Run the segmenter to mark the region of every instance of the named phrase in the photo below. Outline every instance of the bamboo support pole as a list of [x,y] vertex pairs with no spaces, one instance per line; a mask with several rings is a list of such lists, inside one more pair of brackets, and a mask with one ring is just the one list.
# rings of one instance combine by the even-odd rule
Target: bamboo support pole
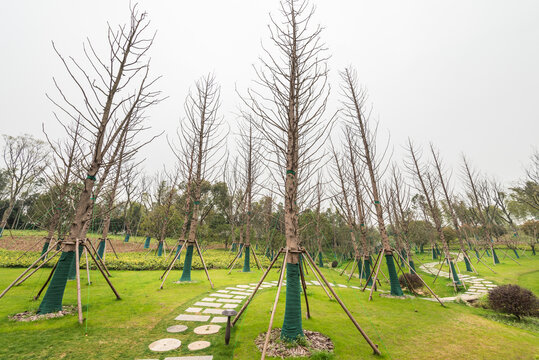
[[172,268],[179,257],[184,247],[183,245],[174,257],[172,261],[166,271],[161,277],[163,280],[160,286],[160,289],[163,289],[164,284]]
[[[306,316],[308,320],[311,317],[310,314],[309,302],[308,301],[307,288],[304,275],[303,269],[300,266],[300,273],[302,286],[305,299],[306,307]],[[303,259],[303,255],[301,253],[300,255]],[[305,260],[305,258],[303,262],[307,261]]]
[[111,240],[109,239],[111,238],[107,238],[107,240],[108,240],[111,247],[116,258],[119,259],[119,258],[116,252]]
[[[371,274],[370,272],[368,279],[367,277],[366,282],[364,286],[361,291],[365,291],[365,290],[368,285],[369,280],[372,278],[376,270],[375,270],[378,263],[378,261],[380,257],[381,251],[380,251],[377,256],[374,265],[373,263]],[[375,286],[375,281],[373,281],[373,285],[371,286]]]
[[252,253],[255,259],[255,261],[257,265],[258,269],[262,269],[263,268],[258,258],[254,249],[254,248],[251,247]]
[[88,241],[90,244],[93,250],[95,255],[97,256],[97,261],[96,258],[90,252],[90,254],[97,266],[99,260],[104,270],[107,274],[108,276],[112,276],[111,275],[101,258],[98,255],[97,251],[94,247],[91,241]]
[[195,237],[195,243],[197,250],[198,253],[202,263],[207,277],[210,283],[212,290],[214,287],[209,275],[205,262],[201,252],[200,249],[198,242]]
[[319,277],[316,272],[311,265],[309,261],[306,262],[310,268],[312,272],[315,276],[317,280],[320,285],[324,290],[329,299],[332,300],[332,298],[330,294],[326,288],[324,284]]
[[79,240],[77,237],[75,245],[75,267],[76,273],[77,295],[77,302],[78,318],[79,324],[83,324],[82,304],[81,293],[80,270],[80,257],[79,244]]
[[29,274],[15,284],[15,286],[19,286],[20,285],[29,278],[46,264],[58,254],[61,250],[57,250],[53,255],[45,260],[38,266]]
[[[119,301],[121,298],[120,296],[114,287],[104,271],[100,266],[98,262],[92,253],[92,252],[89,251],[89,253],[93,261],[95,262],[96,266],[101,273],[116,296]],[[87,245],[85,243],[84,246],[88,249]]]
[[36,300],[38,299],[45,288],[51,279],[56,268],[58,264],[58,262],[56,262],[51,271],[46,281],[41,288],[37,294],[33,299]]
[[235,324],[243,313],[254,297],[259,288],[269,272],[278,258],[281,253],[282,253],[283,249],[280,249],[277,254],[272,261],[269,267],[268,267],[255,288],[253,292],[249,297],[240,310],[233,320],[232,322],[232,326],[236,325]]
[[377,266],[375,275],[373,280],[373,284],[371,287],[369,295],[369,302],[370,300],[371,302],[373,293],[376,287],[376,281],[378,278],[378,274],[380,270],[382,262],[383,262],[383,256],[380,255],[384,252],[386,251],[382,248],[378,257],[379,259]]
[[88,258],[88,251],[85,247],[84,250],[86,261],[86,266],[87,280],[89,286],[91,284],[90,275],[90,270]]
[[335,291],[331,288],[329,284],[308,253],[307,254],[308,258],[314,267],[314,268],[319,274],[329,288],[335,298],[339,303],[345,312],[358,330],[373,350],[376,355],[381,355],[381,353],[377,346],[371,340],[368,336],[363,330],[341,300],[337,295]]
[[276,310],[283,282],[284,274],[284,267],[286,266],[289,250],[287,247],[286,251],[281,269],[276,296],[272,310],[269,324],[268,329],[265,340],[262,353],[261,360],[264,360],[266,355],[268,345],[271,333],[271,330],[273,323]]

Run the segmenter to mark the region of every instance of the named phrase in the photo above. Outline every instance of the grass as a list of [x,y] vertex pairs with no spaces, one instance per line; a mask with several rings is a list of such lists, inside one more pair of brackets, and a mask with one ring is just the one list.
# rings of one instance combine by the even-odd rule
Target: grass
[[[26,323],[19,323],[8,320],[8,315],[37,308],[40,301],[30,301],[44,281],[50,269],[44,269],[39,271],[23,285],[10,291],[0,302],[0,359],[136,359],[188,355],[187,344],[196,339],[190,328],[186,333],[166,334],[166,328],[177,322],[173,319],[188,306],[208,295],[211,289],[203,271],[197,270],[192,273],[194,282],[187,284],[173,284],[181,275],[177,269],[171,274],[163,291],[159,289],[161,271],[112,271],[112,280],[123,299],[118,301],[96,270],[91,271],[93,284],[89,287],[82,281],[83,309],[88,321],[82,326],[78,325],[76,316]],[[368,294],[349,288],[334,288],[360,325],[382,351],[382,357],[373,356],[372,351],[335,300],[330,301],[320,287],[311,286],[307,289],[312,318],[303,320],[303,328],[324,333],[331,338],[335,345],[334,355],[316,354],[312,359],[356,359],[360,358],[405,359],[440,359],[445,358],[488,359],[533,359],[539,357],[539,336],[536,319],[517,324],[512,320],[486,309],[451,303],[444,308],[437,303],[418,299],[390,299],[374,295],[373,301],[368,302]],[[213,354],[215,360],[242,359],[255,359],[261,356],[253,342],[259,333],[266,331],[276,292],[273,288],[259,292],[233,331],[230,345],[224,345],[224,329],[214,335],[204,336],[204,340],[212,341],[212,346],[199,354]],[[495,269],[497,273],[493,274],[483,265],[476,265],[480,275],[498,284],[516,283],[537,293],[538,287],[537,266],[539,258],[523,257],[520,266],[506,258]],[[211,270],[210,275],[217,289],[233,285],[257,282],[263,272],[254,268],[252,273],[234,271],[228,276],[226,270]],[[147,348],[150,343],[164,337],[173,337],[182,340],[181,349],[156,355]],[[0,289],[5,288],[22,270],[14,268],[0,268]],[[433,287],[439,296],[451,296],[454,292],[446,279],[438,279]],[[347,278],[335,270],[324,268],[323,272],[330,283],[346,284]],[[64,304],[76,304],[75,282],[70,280],[66,289]],[[283,288],[273,327],[280,327],[283,321],[285,292]],[[423,274],[430,287],[434,278],[431,274]],[[277,271],[271,271],[268,280],[278,280]],[[426,254],[418,257],[423,262],[433,261]],[[349,285],[359,285],[358,278],[352,278]],[[310,270],[307,279],[315,280]],[[389,288],[382,280],[382,289]],[[304,297],[301,309],[305,312]]]

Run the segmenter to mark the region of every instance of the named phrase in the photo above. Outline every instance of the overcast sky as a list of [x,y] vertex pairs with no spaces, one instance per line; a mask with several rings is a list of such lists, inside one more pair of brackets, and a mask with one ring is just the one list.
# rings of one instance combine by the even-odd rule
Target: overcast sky
[[[458,167],[460,153],[465,153],[476,168],[509,184],[522,176],[530,155],[539,142],[539,1],[365,1],[361,0],[337,1],[312,1],[317,6],[316,21],[325,27],[322,37],[333,55],[330,61],[332,92],[330,106],[334,109],[338,100],[338,71],[349,65],[356,66],[361,84],[368,89],[370,101],[384,133],[390,132],[395,161],[401,158],[403,145],[409,136],[418,144],[426,147],[430,140],[438,147],[448,166]],[[140,1],[140,8],[147,11],[157,37],[151,52],[153,74],[164,76],[158,86],[169,98],[150,112],[154,132],[173,133],[177,127],[186,93],[196,78],[213,71],[222,86],[222,113],[230,124],[237,120],[234,113],[239,104],[234,88],[245,89],[254,77],[252,68],[261,52],[261,41],[268,42],[268,12],[277,13],[277,0],[265,1]],[[98,48],[106,41],[106,23],[117,24],[128,22],[128,1],[95,0],[94,1],[2,1],[0,76],[0,133],[14,135],[29,133],[42,138],[41,123],[45,123],[54,138],[63,135],[54,125],[52,105],[44,95],[54,92],[52,76],[65,80],[65,73],[51,46],[52,39],[62,54],[82,58],[82,41],[88,36]],[[148,171],[156,170],[173,157],[165,141],[156,141],[143,151]]]

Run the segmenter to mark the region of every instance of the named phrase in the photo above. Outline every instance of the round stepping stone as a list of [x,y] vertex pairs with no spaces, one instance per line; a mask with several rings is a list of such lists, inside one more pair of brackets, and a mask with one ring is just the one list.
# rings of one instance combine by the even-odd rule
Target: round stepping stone
[[153,351],[160,352],[168,351],[176,349],[180,347],[181,345],[181,341],[177,339],[169,338],[164,338],[166,339],[162,339],[155,341],[149,345],[149,349]]
[[167,328],[167,332],[172,333],[179,333],[184,331],[188,329],[188,327],[184,325],[175,325]]
[[194,329],[194,333],[199,335],[212,334],[216,333],[220,330],[221,326],[217,325],[202,325],[204,326],[200,326]]
[[194,342],[189,344],[188,347],[189,350],[192,351],[200,350],[208,347],[212,344],[211,343],[207,341],[196,341]]

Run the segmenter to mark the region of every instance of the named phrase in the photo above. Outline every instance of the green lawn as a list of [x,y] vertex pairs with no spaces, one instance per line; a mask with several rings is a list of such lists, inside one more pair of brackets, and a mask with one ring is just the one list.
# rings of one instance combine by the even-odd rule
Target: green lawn
[[[92,274],[93,284],[89,287],[82,281],[84,315],[89,320],[82,326],[78,325],[76,316],[30,323],[17,323],[8,320],[7,315],[38,307],[39,302],[29,300],[39,289],[51,269],[45,269],[36,274],[23,285],[12,290],[0,302],[0,359],[111,359],[162,358],[188,353],[186,346],[194,337],[188,334],[167,334],[165,328],[175,323],[173,319],[188,305],[205,296],[211,291],[203,271],[193,271],[194,284],[173,284],[181,275],[177,270],[171,274],[164,290],[158,290],[161,271],[114,271],[112,280],[123,298],[117,301],[103,279],[93,269]],[[539,337],[537,332],[517,328],[485,318],[491,311],[453,303],[444,308],[437,303],[418,299],[389,299],[375,295],[373,301],[367,301],[368,294],[352,289],[334,288],[366,332],[380,348],[384,358],[401,359],[533,359],[539,356]],[[329,336],[335,344],[335,359],[375,358],[369,347],[336,302],[330,301],[320,287],[311,286],[308,290],[312,318],[304,321],[304,328],[319,331]],[[230,346],[224,346],[224,332],[204,337],[213,343],[207,352],[213,354],[215,359],[256,359],[260,357],[253,342],[256,336],[267,329],[271,309],[276,291],[272,288],[260,292],[233,331]],[[522,259],[522,266],[506,261],[496,267],[497,274],[489,274],[478,267],[480,276],[491,279],[496,283],[515,282],[537,291],[537,259]],[[235,271],[228,275],[226,270],[211,270],[210,274],[217,290],[232,285],[256,282],[262,273],[259,269],[247,274]],[[157,355],[146,349],[150,342],[165,337],[176,337],[184,342],[180,350]],[[4,288],[20,273],[21,269],[0,268],[0,289]],[[70,281],[66,290],[64,304],[76,304],[75,281]],[[440,297],[454,294],[444,278],[433,287]],[[329,282],[346,284],[346,278],[334,270],[323,269]],[[273,326],[281,327],[284,311],[284,291]],[[268,280],[277,280],[278,272],[272,271]],[[426,281],[431,285],[433,277],[425,274]],[[359,281],[353,278],[349,285],[357,285]],[[420,261],[431,261],[425,255]],[[306,278],[315,280],[310,273]]]

